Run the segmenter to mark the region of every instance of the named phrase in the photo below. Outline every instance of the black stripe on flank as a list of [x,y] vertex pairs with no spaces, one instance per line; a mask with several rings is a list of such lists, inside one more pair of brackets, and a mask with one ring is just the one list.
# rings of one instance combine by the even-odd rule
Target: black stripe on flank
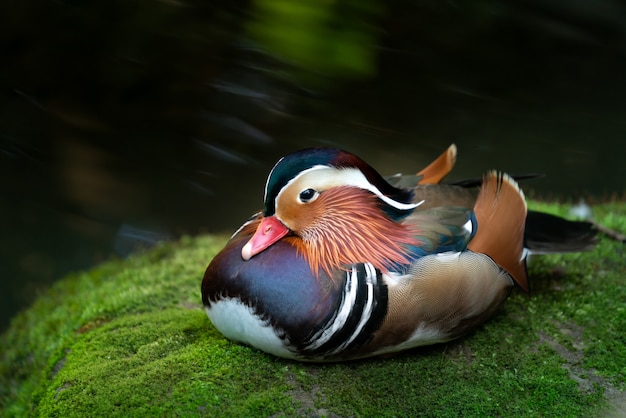
[[[319,338],[326,332],[330,332],[338,318],[339,312],[316,333],[310,340],[306,341],[297,351],[306,356],[322,358],[341,355],[341,353],[349,349],[353,349],[365,343],[371,339],[373,334],[379,327],[387,312],[388,293],[386,286],[382,283],[380,271],[372,268],[375,277],[368,277],[367,270],[363,263],[353,264],[351,269],[347,273],[347,281],[342,298],[342,305],[347,302],[352,286],[357,285],[355,301],[350,308],[347,319],[341,328],[337,329],[327,341],[318,347],[310,348],[315,344],[315,340]],[[356,282],[349,278],[356,270]],[[368,302],[372,303],[370,308],[367,312]],[[359,331],[362,320],[365,321]],[[373,290],[369,296],[369,288]]]
[[354,349],[367,343],[373,338],[373,334],[379,329],[387,313],[388,305],[388,289],[382,280],[382,274],[377,268],[375,271],[376,276],[373,282],[373,304],[370,316],[368,320],[364,325],[360,332],[352,342],[348,345],[344,351],[350,349]]

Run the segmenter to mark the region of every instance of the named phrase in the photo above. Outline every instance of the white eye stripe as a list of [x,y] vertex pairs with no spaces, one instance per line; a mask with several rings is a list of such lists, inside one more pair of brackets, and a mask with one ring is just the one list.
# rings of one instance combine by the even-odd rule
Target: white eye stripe
[[352,186],[367,190],[373,193],[386,203],[395,208],[401,210],[411,210],[422,204],[424,201],[413,203],[407,203],[399,202],[383,194],[378,188],[368,181],[364,174],[359,170],[355,168],[335,168],[322,165],[317,165],[303,171],[289,181],[280,191],[277,195],[275,202],[277,202],[282,193],[293,183],[302,179],[306,182],[306,187],[318,190],[322,190],[339,186]]

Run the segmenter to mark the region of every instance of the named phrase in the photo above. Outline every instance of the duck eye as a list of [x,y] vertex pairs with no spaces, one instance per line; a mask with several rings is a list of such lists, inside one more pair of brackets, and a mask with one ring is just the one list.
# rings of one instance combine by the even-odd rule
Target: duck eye
[[303,203],[307,203],[314,199],[314,198],[318,196],[318,192],[315,190],[310,188],[302,191],[299,195],[299,200]]

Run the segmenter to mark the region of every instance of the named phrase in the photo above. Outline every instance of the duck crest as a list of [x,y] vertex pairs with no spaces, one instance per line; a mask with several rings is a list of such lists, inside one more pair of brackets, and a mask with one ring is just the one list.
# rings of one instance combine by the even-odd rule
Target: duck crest
[[381,193],[383,195],[397,202],[404,204],[409,204],[413,203],[414,195],[414,191],[410,189],[397,188],[393,186],[382,177],[373,167],[366,163],[357,156],[353,154],[343,151],[337,157],[333,162],[333,166],[340,168],[347,168],[354,167],[359,169],[363,174],[369,183],[375,186]]
[[265,207],[263,212],[266,217],[275,213],[275,198],[279,193],[297,174],[316,166],[326,166],[339,152],[339,150],[328,148],[311,148],[298,151],[281,158],[274,166],[270,172],[266,182],[264,199],[265,203]]
[[[388,183],[375,169],[353,154],[339,149],[320,147],[314,147],[295,152],[280,159],[273,167],[266,182],[264,200],[265,205],[263,213],[266,216],[274,215],[276,208],[275,199],[282,189],[299,175],[311,169],[316,168],[330,167],[338,169],[358,169],[369,183],[380,192],[381,196],[389,200],[397,202],[402,206],[413,204],[414,193],[412,189],[397,188]],[[398,220],[410,213],[403,209],[398,209],[389,204],[386,210]]]

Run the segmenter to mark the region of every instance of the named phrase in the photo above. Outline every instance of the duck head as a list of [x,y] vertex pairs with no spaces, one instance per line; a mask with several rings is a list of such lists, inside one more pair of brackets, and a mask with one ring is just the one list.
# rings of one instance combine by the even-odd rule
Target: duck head
[[314,273],[321,268],[327,271],[357,262],[369,262],[385,272],[397,264],[407,264],[411,260],[410,247],[417,245],[414,226],[402,221],[422,202],[413,202],[414,192],[410,189],[395,188],[385,181],[381,175],[355,155],[338,149],[326,148],[312,148],[293,153],[279,160],[270,173],[265,188],[263,216],[253,236],[242,249],[242,258],[247,261],[283,238],[289,240],[308,261]]

